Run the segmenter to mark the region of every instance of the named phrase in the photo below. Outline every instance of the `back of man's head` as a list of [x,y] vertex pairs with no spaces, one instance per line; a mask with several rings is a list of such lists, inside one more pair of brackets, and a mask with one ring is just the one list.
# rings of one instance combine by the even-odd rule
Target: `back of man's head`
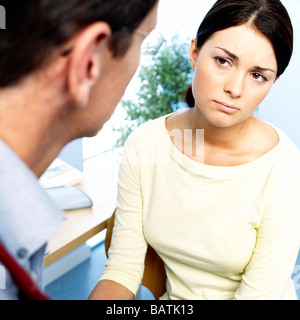
[[127,33],[117,33],[124,26],[131,29],[137,28],[154,6],[158,0],[21,0],[1,1],[6,13],[6,30],[0,30],[1,37],[0,40],[0,87],[4,87],[15,84],[25,76],[39,68],[46,63],[51,56],[56,51],[73,36],[89,25],[97,21],[103,21],[108,23],[112,29],[113,35],[110,41],[110,48],[116,58],[125,54],[130,44],[131,36]]

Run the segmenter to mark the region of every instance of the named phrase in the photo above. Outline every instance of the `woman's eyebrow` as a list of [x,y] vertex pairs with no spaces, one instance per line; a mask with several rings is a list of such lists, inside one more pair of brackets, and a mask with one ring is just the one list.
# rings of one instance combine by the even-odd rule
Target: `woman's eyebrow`
[[233,59],[237,61],[239,61],[239,59],[236,55],[225,49],[220,47],[216,47],[214,48],[221,49],[223,51]]
[[262,72],[267,71],[271,71],[269,72],[277,73],[272,69],[268,68],[264,68],[257,66],[255,66],[254,69]]
[[[239,57],[238,57],[233,53],[224,48],[218,47],[214,47],[223,51],[234,60],[239,61]],[[258,66],[254,66],[256,67],[252,68],[262,72],[266,71],[270,71],[274,73],[275,73],[277,72],[270,68],[265,68]]]

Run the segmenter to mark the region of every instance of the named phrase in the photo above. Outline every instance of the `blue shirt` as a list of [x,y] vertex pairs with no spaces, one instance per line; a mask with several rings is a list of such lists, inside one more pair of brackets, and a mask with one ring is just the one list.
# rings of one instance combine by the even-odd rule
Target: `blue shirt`
[[[42,288],[42,280],[44,257],[48,239],[53,235],[60,225],[64,218],[63,213],[41,187],[36,177],[28,167],[24,163],[4,142],[0,140],[0,240],[13,257],[18,261],[21,266],[29,272],[40,288]],[[17,293],[17,289],[14,285],[9,275],[2,266],[0,260],[0,300],[7,299],[18,299]]]

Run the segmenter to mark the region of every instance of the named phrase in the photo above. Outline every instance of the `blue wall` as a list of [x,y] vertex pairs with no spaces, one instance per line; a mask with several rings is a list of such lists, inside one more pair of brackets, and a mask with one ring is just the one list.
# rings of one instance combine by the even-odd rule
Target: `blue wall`
[[294,142],[300,150],[300,9],[300,1],[285,1],[293,22],[295,36],[294,43],[294,51],[291,62],[286,71],[278,81],[274,85],[269,95],[262,104],[256,114],[260,118],[269,122],[276,126],[286,133]]
[[82,143],[82,139],[77,139],[79,140],[75,140],[67,145],[61,152],[58,157],[62,160],[66,162],[74,167],[79,170],[83,172],[83,162]]

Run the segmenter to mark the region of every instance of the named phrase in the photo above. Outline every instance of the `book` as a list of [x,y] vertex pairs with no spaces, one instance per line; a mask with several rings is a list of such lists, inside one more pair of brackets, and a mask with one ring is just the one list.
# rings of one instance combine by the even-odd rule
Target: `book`
[[62,186],[64,187],[46,188],[45,190],[48,194],[59,207],[63,210],[70,210],[86,208],[92,207],[93,203],[90,197],[84,192],[78,188],[76,187],[70,187]]
[[52,188],[64,186],[73,186],[82,182],[84,177],[84,173],[58,158],[57,157],[51,164],[40,178],[39,181],[40,185],[44,188]]

